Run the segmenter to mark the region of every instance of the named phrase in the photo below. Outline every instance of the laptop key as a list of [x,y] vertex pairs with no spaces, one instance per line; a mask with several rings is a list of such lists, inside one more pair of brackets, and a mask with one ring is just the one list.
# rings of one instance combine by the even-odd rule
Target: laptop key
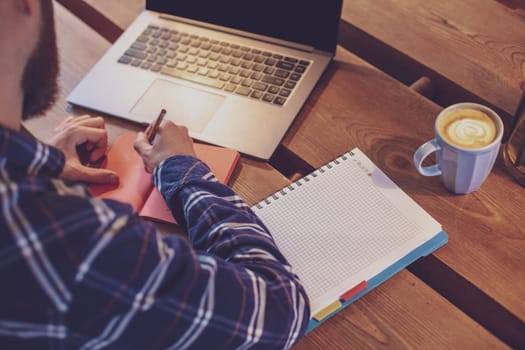
[[141,60],[146,58],[147,56],[147,54],[143,52],[131,49],[128,49],[125,53],[126,56],[129,56],[135,58],[141,59]]
[[234,76],[231,80],[230,82],[234,84],[240,84],[242,80],[242,78],[238,76]]
[[259,91],[255,91],[257,90],[253,91],[250,95],[250,97],[254,98],[255,99],[261,99],[261,98],[263,95],[263,93]]
[[250,95],[251,91],[249,88],[240,86],[236,89],[235,93],[243,96],[247,96]]
[[199,69],[197,73],[204,76],[207,75],[208,75],[209,71],[210,70],[204,67],[202,67],[200,68]]
[[208,75],[209,78],[214,79],[218,79],[218,78],[220,74],[219,72],[215,71],[210,71],[210,73]]
[[293,89],[296,85],[296,83],[292,81],[288,81],[284,84],[284,88],[291,89]]
[[229,73],[234,74],[232,75],[236,75],[239,74],[240,70],[238,67],[232,66],[229,69]]
[[251,73],[251,71],[246,69],[242,69],[240,72],[240,76],[244,78],[246,78],[250,77]]
[[241,58],[243,55],[244,54],[240,51],[234,51],[232,54],[233,57],[237,58]]
[[285,80],[281,78],[266,75],[262,78],[262,82],[263,82],[279,86],[282,86],[285,82]]
[[179,62],[176,67],[177,69],[182,71],[187,69],[189,65],[185,62]]
[[251,69],[253,65],[253,63],[247,61],[243,61],[241,65],[241,67],[247,69]]
[[131,48],[136,50],[143,51],[147,49],[148,47],[148,45],[143,42],[138,41],[140,38],[131,45]]
[[251,87],[253,83],[254,82],[249,79],[243,79],[241,83],[242,86],[247,87]]
[[298,81],[301,77],[301,75],[296,73],[292,73],[294,74],[291,74],[289,79],[293,81]]
[[229,74],[225,73],[222,73],[219,75],[219,79],[222,81],[228,82],[230,80],[232,76]]
[[274,59],[272,58],[267,58],[264,63],[269,66],[272,66],[276,64],[278,62]]
[[225,88],[223,89],[228,92],[231,92],[235,91],[235,90],[237,86],[233,84],[227,84]]
[[264,67],[263,65],[259,64],[255,64],[252,68],[252,70],[256,72],[260,72],[263,71]]
[[280,97],[276,97],[274,101],[272,102],[277,105],[281,105],[281,106],[285,104],[286,100],[286,98]]
[[277,61],[276,67],[279,68],[286,70],[291,70],[295,68],[295,65],[289,62],[283,61],[279,61],[278,63]]
[[216,53],[212,53],[211,55],[210,53],[209,59],[214,61],[218,61],[220,59],[220,55]]
[[279,96],[285,97],[289,97],[289,96],[291,92],[291,90],[285,89],[281,89],[280,93],[279,91]]
[[252,87],[253,89],[261,91],[266,91],[266,90],[268,87],[268,85],[263,83],[257,82],[255,82]]
[[275,86],[270,86],[268,90],[269,93],[273,94],[277,94],[280,90],[280,88]]
[[187,72],[192,73],[196,73],[198,71],[198,67],[194,65],[190,65],[188,69],[187,68]]
[[299,65],[297,66],[296,67],[294,71],[298,73],[304,73],[306,69],[304,66]]
[[265,74],[269,74],[270,75],[274,73],[275,72],[275,68],[269,67],[266,67],[266,69],[265,67],[263,71]]
[[177,78],[179,78],[191,82],[196,83],[210,87],[221,89],[225,86],[225,83],[223,82],[208,78],[208,77],[191,74],[186,72],[175,69],[163,68],[160,73]]
[[253,72],[251,76],[251,79],[256,80],[260,80],[262,78],[262,74],[257,72]]
[[122,56],[118,61],[119,63],[128,64],[132,62],[132,58],[128,56]]
[[266,102],[273,102],[273,101],[275,97],[276,96],[268,93],[263,96],[262,100]]
[[277,77],[287,79],[290,74],[289,72],[284,70],[279,69],[273,74]]

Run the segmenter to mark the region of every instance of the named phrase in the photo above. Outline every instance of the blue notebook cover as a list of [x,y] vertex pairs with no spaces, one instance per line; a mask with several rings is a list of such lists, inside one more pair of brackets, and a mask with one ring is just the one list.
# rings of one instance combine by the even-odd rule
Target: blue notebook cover
[[367,281],[367,288],[358,293],[349,300],[341,302],[341,306],[336,310],[328,315],[320,321],[316,320],[312,318],[307,329],[307,333],[309,332],[340,311],[372,290],[391,277],[421,257],[426,256],[430,254],[448,242],[448,236],[445,231],[441,231],[430,240],[411,252],[403,258],[371,279]]

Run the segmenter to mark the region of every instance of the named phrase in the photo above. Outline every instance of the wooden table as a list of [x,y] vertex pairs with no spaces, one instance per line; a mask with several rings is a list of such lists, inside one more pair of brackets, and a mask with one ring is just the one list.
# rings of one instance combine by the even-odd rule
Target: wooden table
[[423,75],[431,77],[437,90],[435,98],[442,106],[465,100],[475,100],[490,105],[506,116],[514,116],[525,87],[525,2],[520,0],[383,0],[344,0],[341,28],[341,42],[345,46],[408,85]]
[[[440,108],[349,52],[339,50],[338,57],[329,68],[283,141],[282,147],[303,172],[321,165],[357,145],[403,189],[443,224],[450,237],[450,242],[431,257],[396,275],[310,333],[297,345],[296,349],[334,349],[391,347],[396,348],[502,348],[525,344],[522,331],[525,317],[524,234],[520,225],[520,213],[525,207],[522,188],[517,186],[498,163],[494,172],[478,192],[465,196],[454,196],[445,192],[437,179],[423,178],[416,174],[411,163],[411,155],[417,146],[431,137],[433,119]],[[110,45],[105,39],[57,4],[56,13],[62,65],[61,79],[62,93],[58,105],[44,118],[27,123],[26,127],[39,137],[46,138],[53,124],[66,116],[64,97]],[[290,182],[268,163],[254,161],[243,157],[230,185],[251,205]],[[88,4],[101,11],[114,26],[126,26],[139,13],[142,1],[110,2],[98,0],[88,0]],[[486,305],[509,330],[499,330],[485,313],[478,315],[465,303],[470,299],[479,302],[474,308],[483,309]],[[108,117],[111,139],[124,130],[135,130],[137,126]],[[84,111],[73,109],[74,114]]]

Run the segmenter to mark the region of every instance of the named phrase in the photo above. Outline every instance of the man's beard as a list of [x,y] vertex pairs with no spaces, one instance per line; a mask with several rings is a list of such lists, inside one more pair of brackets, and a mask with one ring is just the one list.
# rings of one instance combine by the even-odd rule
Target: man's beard
[[41,0],[42,8],[42,28],[38,42],[26,65],[22,80],[23,104],[22,119],[25,120],[33,116],[40,115],[49,109],[55,101],[58,91],[58,85],[57,81],[59,69],[58,54],[57,50],[52,0]]

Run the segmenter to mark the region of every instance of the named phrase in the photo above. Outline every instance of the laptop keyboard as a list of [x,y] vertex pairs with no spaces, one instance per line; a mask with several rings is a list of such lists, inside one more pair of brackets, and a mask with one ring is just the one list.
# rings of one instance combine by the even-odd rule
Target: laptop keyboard
[[309,65],[309,61],[294,57],[285,56],[280,54],[196,35],[160,27],[151,24],[144,31],[119,59],[119,63],[124,64],[219,89],[231,93],[280,106],[284,105]]

